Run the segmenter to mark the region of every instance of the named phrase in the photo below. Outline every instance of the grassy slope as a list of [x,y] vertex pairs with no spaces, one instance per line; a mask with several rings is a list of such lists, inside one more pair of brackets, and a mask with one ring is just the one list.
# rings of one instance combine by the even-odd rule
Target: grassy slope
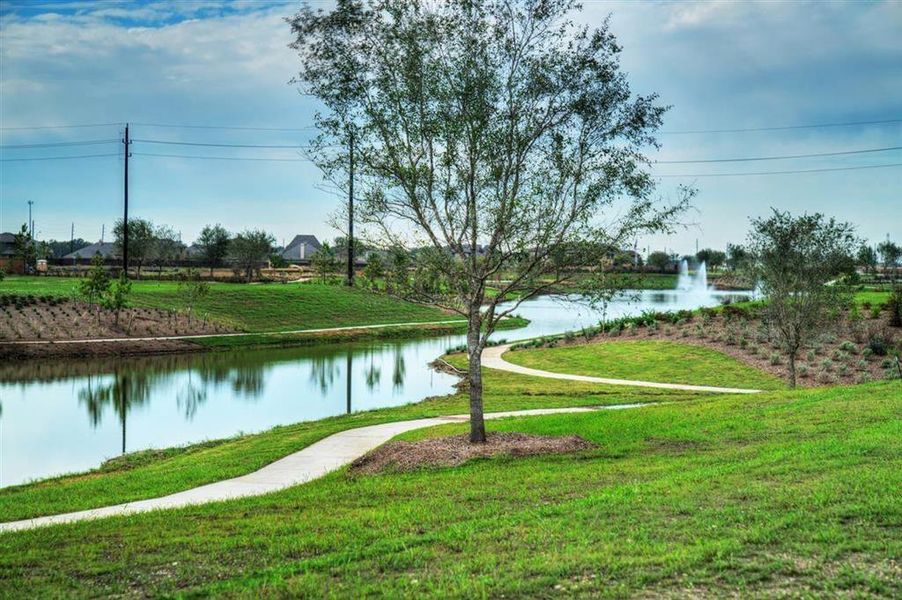
[[[245,331],[253,332],[393,323],[420,322],[451,320],[458,318],[434,308],[402,301],[388,296],[342,286],[328,286],[313,284],[279,284],[257,285],[214,283],[208,296],[196,305],[195,311]],[[133,287],[133,305],[141,307],[171,309],[183,309],[184,301],[179,298],[177,282],[135,281]],[[0,293],[48,295],[71,295],[77,280],[68,278],[8,277],[0,283]]]
[[[467,413],[467,398],[459,394],[429,400],[416,404],[279,427],[263,433],[162,451],[134,454],[114,461],[102,470],[57,478],[31,484],[0,489],[0,522],[89,508],[157,496],[248,473],[337,431],[384,422],[432,416]],[[675,394],[651,390],[550,381],[487,370],[485,379],[489,388],[485,403],[487,411],[497,411],[548,407],[670,401],[692,399],[694,394]],[[458,356],[454,361],[462,365]]]
[[[775,392],[753,397],[706,397],[699,401],[626,411],[516,419],[493,423],[491,428],[553,435],[578,433],[599,446],[578,455],[476,461],[459,468],[352,478],[342,471],[309,484],[259,498],[0,536],[0,593],[27,588],[32,595],[191,594],[389,596],[549,596],[563,593],[609,595],[876,595],[897,598],[902,592],[898,557],[902,551],[902,506],[895,492],[902,487],[902,386],[896,382],[855,387]],[[533,391],[540,393],[550,381],[535,382]]]
[[510,351],[503,356],[510,363],[548,371],[612,378],[633,379],[657,382],[768,389],[780,389],[785,386],[780,380],[717,351],[697,346],[666,341],[618,341],[553,348]]

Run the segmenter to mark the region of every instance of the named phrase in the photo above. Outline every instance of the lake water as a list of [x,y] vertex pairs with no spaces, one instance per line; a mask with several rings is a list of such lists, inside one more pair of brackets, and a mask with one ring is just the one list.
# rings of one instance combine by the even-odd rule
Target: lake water
[[[424,398],[451,393],[458,378],[433,370],[427,365],[448,348],[465,343],[464,335],[415,340],[147,357],[11,362],[0,366],[0,487],[60,474],[86,470],[124,452],[173,446],[265,430],[273,426],[420,401]],[[597,324],[602,314],[582,304],[577,297],[545,296],[523,303],[516,312],[532,321],[526,328],[498,332],[497,338],[515,340],[556,333]],[[724,294],[642,291],[619,298],[609,305],[605,314],[609,319],[650,310],[675,310],[719,303]]]

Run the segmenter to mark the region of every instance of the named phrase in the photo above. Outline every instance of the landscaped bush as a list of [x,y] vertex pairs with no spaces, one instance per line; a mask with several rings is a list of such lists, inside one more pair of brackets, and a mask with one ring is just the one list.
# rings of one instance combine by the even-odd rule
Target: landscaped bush
[[875,356],[885,356],[887,353],[890,346],[890,338],[882,332],[876,330],[869,333],[867,346]]
[[829,358],[824,358],[821,362],[821,367],[824,372],[828,372],[832,370],[833,365],[833,361]]
[[844,341],[840,344],[839,349],[849,354],[857,354],[857,346],[853,342],[849,341]]
[[804,363],[800,363],[797,367],[797,373],[799,377],[806,378],[810,375],[810,371],[808,365]]
[[769,361],[771,365],[777,365],[781,364],[782,360],[782,356],[778,353],[776,352],[772,352],[769,357]]

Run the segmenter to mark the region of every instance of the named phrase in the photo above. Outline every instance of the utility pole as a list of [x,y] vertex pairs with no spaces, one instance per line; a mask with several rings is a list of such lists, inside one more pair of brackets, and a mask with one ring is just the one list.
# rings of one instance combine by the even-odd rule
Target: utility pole
[[129,126],[126,122],[123,142],[124,144],[124,206],[122,251],[123,269],[127,278],[128,274],[128,243],[129,239],[128,214],[128,192],[129,188],[128,181],[128,166],[130,153]]
[[28,227],[29,233],[31,238],[34,239],[34,224],[32,216],[32,211],[33,201],[28,199],[27,203],[29,208]]
[[70,230],[70,253],[74,252],[74,222],[72,222]]
[[349,132],[349,193],[348,216],[348,226],[347,249],[348,260],[347,271],[347,286],[353,287],[354,283],[354,233],[353,229],[354,221],[353,213],[354,203],[354,137],[353,128]]

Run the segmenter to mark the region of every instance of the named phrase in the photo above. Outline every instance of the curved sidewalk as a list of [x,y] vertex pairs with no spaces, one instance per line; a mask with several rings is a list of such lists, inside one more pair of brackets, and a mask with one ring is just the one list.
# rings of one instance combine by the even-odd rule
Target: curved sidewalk
[[705,386],[616,379],[570,374],[551,372],[526,367],[507,362],[502,355],[512,348],[513,343],[485,348],[482,355],[482,366],[524,375],[556,379],[624,386],[690,391],[737,394],[747,394],[758,393],[762,390],[752,389]]
[[[343,431],[329,436],[301,450],[276,461],[250,474],[209,484],[166,496],[81,511],[0,523],[0,533],[120,515],[128,515],[162,509],[169,509],[271,493],[318,478],[349,463],[400,434],[415,429],[456,422],[468,422],[469,415],[454,415],[372,425]],[[566,413],[576,413],[633,408],[652,405],[652,403],[603,406],[526,410],[490,413],[485,414],[486,419]]]

